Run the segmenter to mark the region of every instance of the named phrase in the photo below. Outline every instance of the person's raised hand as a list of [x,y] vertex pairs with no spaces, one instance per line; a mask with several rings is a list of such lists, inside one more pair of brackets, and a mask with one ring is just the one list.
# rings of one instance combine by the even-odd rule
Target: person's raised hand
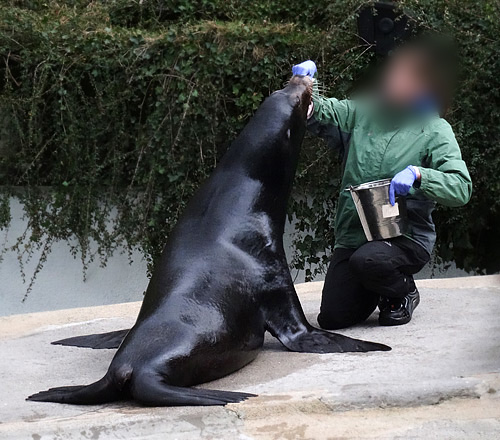
[[292,74],[295,75],[309,76],[309,77],[313,78],[317,71],[317,67],[313,60],[308,60],[293,66],[292,69]]

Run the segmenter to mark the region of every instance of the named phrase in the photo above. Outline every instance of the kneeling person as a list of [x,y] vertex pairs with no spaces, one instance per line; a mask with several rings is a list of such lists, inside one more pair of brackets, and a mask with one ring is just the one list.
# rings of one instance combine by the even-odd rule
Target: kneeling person
[[[325,280],[318,323],[325,329],[336,329],[348,327],[366,320],[378,305],[380,325],[400,325],[408,323],[420,300],[413,276],[428,263],[436,239],[435,226],[431,215],[436,202],[454,208],[466,204],[471,197],[472,187],[470,176],[450,124],[442,118],[448,105],[449,91],[449,75],[441,54],[428,45],[413,43],[401,48],[391,57],[376,94],[357,100],[342,100],[321,97],[316,92],[309,113],[308,129],[342,152],[343,158],[342,189],[339,196],[335,224],[335,247]],[[410,229],[407,235],[387,240],[367,242],[351,196],[343,188],[385,178],[393,178],[390,188],[390,196],[392,205],[396,195],[407,196],[407,206]],[[316,70],[314,62],[309,60],[293,67],[293,74],[314,77]]]

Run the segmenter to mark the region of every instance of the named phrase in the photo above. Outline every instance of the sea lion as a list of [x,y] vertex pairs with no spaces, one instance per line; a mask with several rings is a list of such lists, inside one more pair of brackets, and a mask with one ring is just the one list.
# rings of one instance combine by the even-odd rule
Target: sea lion
[[291,351],[322,353],[390,350],[385,345],[362,341],[314,328],[307,322],[296,293],[286,260],[282,240],[286,217],[286,208],[306,126],[306,113],[311,100],[312,82],[308,77],[294,76],[286,87],[268,97],[228,150],[210,177],[193,196],[171,234],[153,273],[136,322],[131,330],[72,338],[73,345],[115,347],[124,337],[105,376],[91,385],[53,388],[31,396],[27,400],[80,404],[96,404],[131,398],[144,405],[157,406],[186,405],[222,405],[247,399],[251,394],[192,388],[190,386],[217,379],[236,371],[255,359],[263,344],[266,329]]

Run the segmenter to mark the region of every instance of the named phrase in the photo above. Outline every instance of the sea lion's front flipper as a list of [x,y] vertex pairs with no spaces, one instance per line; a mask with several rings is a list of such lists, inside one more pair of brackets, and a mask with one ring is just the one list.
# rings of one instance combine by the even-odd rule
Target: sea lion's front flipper
[[311,326],[309,329],[303,332],[282,338],[277,336],[280,341],[287,348],[292,351],[314,353],[330,353],[353,352],[384,351],[391,351],[390,347],[383,344],[355,339],[339,334],[318,329]]
[[299,352],[322,353],[355,352],[382,351],[388,351],[392,349],[383,344],[354,339],[338,334],[315,328],[308,323],[301,306],[293,285],[283,290],[266,293],[266,302],[264,308],[267,330],[281,342],[288,350]]
[[118,348],[121,343],[129,331],[129,329],[119,330],[105,333],[86,335],[78,336],[64,339],[52,342],[51,344],[56,345],[72,346],[96,349],[113,349]]
[[140,374],[133,380],[133,384],[131,388],[131,392],[134,399],[147,406],[222,406],[231,403],[238,403],[255,396],[254,394],[206,389],[173,386],[166,384],[162,376],[152,373],[148,374]]

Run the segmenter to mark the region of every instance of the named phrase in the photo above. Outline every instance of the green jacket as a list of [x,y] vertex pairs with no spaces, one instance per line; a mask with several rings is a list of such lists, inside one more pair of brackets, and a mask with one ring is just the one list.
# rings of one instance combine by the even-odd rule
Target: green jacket
[[329,145],[340,150],[343,158],[343,170],[342,187],[338,200],[335,226],[336,248],[357,248],[367,242],[350,193],[342,189],[350,186],[385,178],[391,178],[409,165],[420,166],[421,182],[419,188],[413,188],[407,198],[407,205],[410,228],[408,237],[421,245],[431,254],[436,238],[435,227],[431,215],[436,202],[452,207],[462,206],[470,200],[472,189],[472,182],[451,126],[436,113],[418,117],[394,113],[390,115],[380,111],[374,103],[352,100],[319,97],[315,92],[313,114],[308,123],[308,130],[325,139]]

